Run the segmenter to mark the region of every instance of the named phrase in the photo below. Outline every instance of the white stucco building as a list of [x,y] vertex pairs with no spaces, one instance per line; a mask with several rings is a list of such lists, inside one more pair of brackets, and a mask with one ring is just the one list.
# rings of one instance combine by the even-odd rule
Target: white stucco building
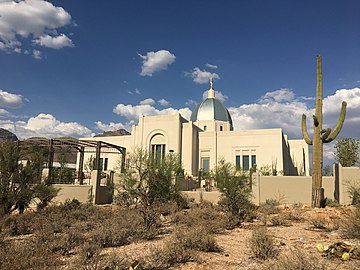
[[[248,130],[242,130],[234,131],[231,116],[226,108],[215,96],[211,80],[207,98],[202,101],[192,113],[190,121],[183,118],[180,114],[155,116],[141,116],[137,125],[132,126],[131,135],[95,137],[82,139],[97,140],[125,147],[127,155],[131,153],[137,148],[142,148],[159,155],[163,155],[167,153],[176,153],[180,156],[185,173],[190,176],[197,176],[200,169],[207,171],[213,170],[218,162],[222,158],[234,164],[239,168],[247,170],[256,164],[258,168],[265,166],[275,166],[277,171],[287,175],[309,175],[309,154],[308,146],[304,140],[289,140],[280,128]],[[103,170],[112,170],[117,163],[119,156],[111,153],[101,153],[101,162]],[[84,157],[85,161],[91,155],[87,153]]]

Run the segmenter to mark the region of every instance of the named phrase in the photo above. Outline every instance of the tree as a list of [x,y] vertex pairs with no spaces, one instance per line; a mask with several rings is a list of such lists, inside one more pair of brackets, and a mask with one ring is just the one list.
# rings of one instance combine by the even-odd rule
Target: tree
[[[54,188],[40,183],[39,169],[41,157],[36,156],[43,154],[40,152],[26,152],[26,157],[28,160],[23,159],[17,142],[6,141],[0,143],[0,216],[6,215],[18,209],[22,214],[34,199],[38,199],[42,205],[41,207],[45,207],[50,202],[52,198],[56,196],[57,192]],[[33,157],[33,161],[28,159],[31,155]],[[22,164],[26,162],[26,165]]]
[[335,159],[344,167],[350,167],[355,165],[359,163],[359,146],[360,142],[358,139],[348,138],[344,138],[338,140],[335,145]]
[[214,179],[216,180],[217,186],[222,193],[219,203],[222,206],[236,218],[239,222],[243,221],[245,217],[249,212],[253,206],[250,200],[252,188],[251,190],[249,175],[248,177],[244,172],[240,170],[236,170],[236,167],[232,164],[221,159],[218,164],[216,170],[213,174]]
[[178,156],[173,154],[164,155],[161,159],[156,159],[148,152],[138,148],[130,157],[128,170],[120,175],[120,187],[119,192],[120,196],[125,196],[130,198],[134,201],[138,203],[145,225],[148,228],[152,227],[156,221],[156,212],[154,208],[155,204],[179,200],[181,196],[174,183],[174,177],[178,174],[182,172],[180,160]]

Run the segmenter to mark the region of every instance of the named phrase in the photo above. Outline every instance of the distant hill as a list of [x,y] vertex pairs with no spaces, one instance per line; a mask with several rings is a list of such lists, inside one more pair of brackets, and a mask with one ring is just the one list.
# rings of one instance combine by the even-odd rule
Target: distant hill
[[0,141],[6,141],[4,140],[11,141],[16,141],[18,140],[17,136],[13,133],[5,129],[1,128],[0,129]]
[[120,130],[112,131],[105,131],[104,133],[95,135],[94,137],[102,137],[115,136],[119,136],[130,135],[132,134],[124,129],[118,129]]

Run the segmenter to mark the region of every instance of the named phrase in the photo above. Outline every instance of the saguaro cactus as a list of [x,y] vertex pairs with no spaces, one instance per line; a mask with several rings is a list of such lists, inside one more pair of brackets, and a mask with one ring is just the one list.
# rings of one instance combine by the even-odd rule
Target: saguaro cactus
[[310,139],[307,131],[306,122],[306,116],[304,113],[302,116],[302,131],[303,137],[307,144],[312,145],[312,207],[320,207],[321,198],[322,178],[323,156],[323,143],[328,143],[334,140],[339,133],[342,127],[345,118],[346,112],[346,103],[347,102],[343,101],[339,119],[336,126],[332,132],[330,128],[324,129],[322,127],[322,60],[320,54],[317,57],[317,76],[316,97],[316,101],[315,114],[313,117],[314,125],[313,123],[314,132],[313,136],[313,140]]

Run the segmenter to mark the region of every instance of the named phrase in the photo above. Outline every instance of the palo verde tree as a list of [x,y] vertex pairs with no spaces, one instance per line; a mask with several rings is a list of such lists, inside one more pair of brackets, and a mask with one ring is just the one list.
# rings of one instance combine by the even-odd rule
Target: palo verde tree
[[218,164],[215,171],[212,176],[213,176],[216,182],[218,187],[222,193],[220,198],[219,205],[223,206],[232,216],[232,218],[236,219],[236,222],[241,222],[250,211],[254,207],[250,200],[252,188],[251,187],[251,183],[249,175],[246,175],[243,170],[237,170],[234,165],[221,159]]
[[337,140],[337,141],[335,145],[335,157],[336,161],[340,163],[343,167],[350,167],[355,165],[359,163],[359,147],[360,141],[356,139],[350,138],[344,138]]
[[182,173],[181,163],[179,157],[174,154],[169,154],[156,159],[154,154],[138,148],[130,157],[129,162],[129,169],[120,175],[120,187],[118,190],[120,194],[125,193],[130,199],[138,204],[146,227],[151,228],[156,221],[156,215],[155,206],[159,203],[165,203],[169,201],[174,201],[178,202],[181,200],[181,196],[174,183],[174,177]]
[[322,178],[323,156],[323,143],[328,143],[334,140],[337,136],[342,128],[346,113],[346,103],[347,102],[343,101],[339,119],[333,131],[329,128],[323,129],[322,124],[322,117],[323,119],[322,110],[322,60],[320,54],[317,57],[317,77],[316,96],[316,100],[315,115],[313,115],[313,126],[314,132],[312,141],[309,137],[306,126],[306,116],[307,115],[303,114],[302,119],[302,131],[303,137],[307,144],[312,145],[312,204],[311,202],[312,207],[320,207],[320,203],[323,198],[321,198]]

